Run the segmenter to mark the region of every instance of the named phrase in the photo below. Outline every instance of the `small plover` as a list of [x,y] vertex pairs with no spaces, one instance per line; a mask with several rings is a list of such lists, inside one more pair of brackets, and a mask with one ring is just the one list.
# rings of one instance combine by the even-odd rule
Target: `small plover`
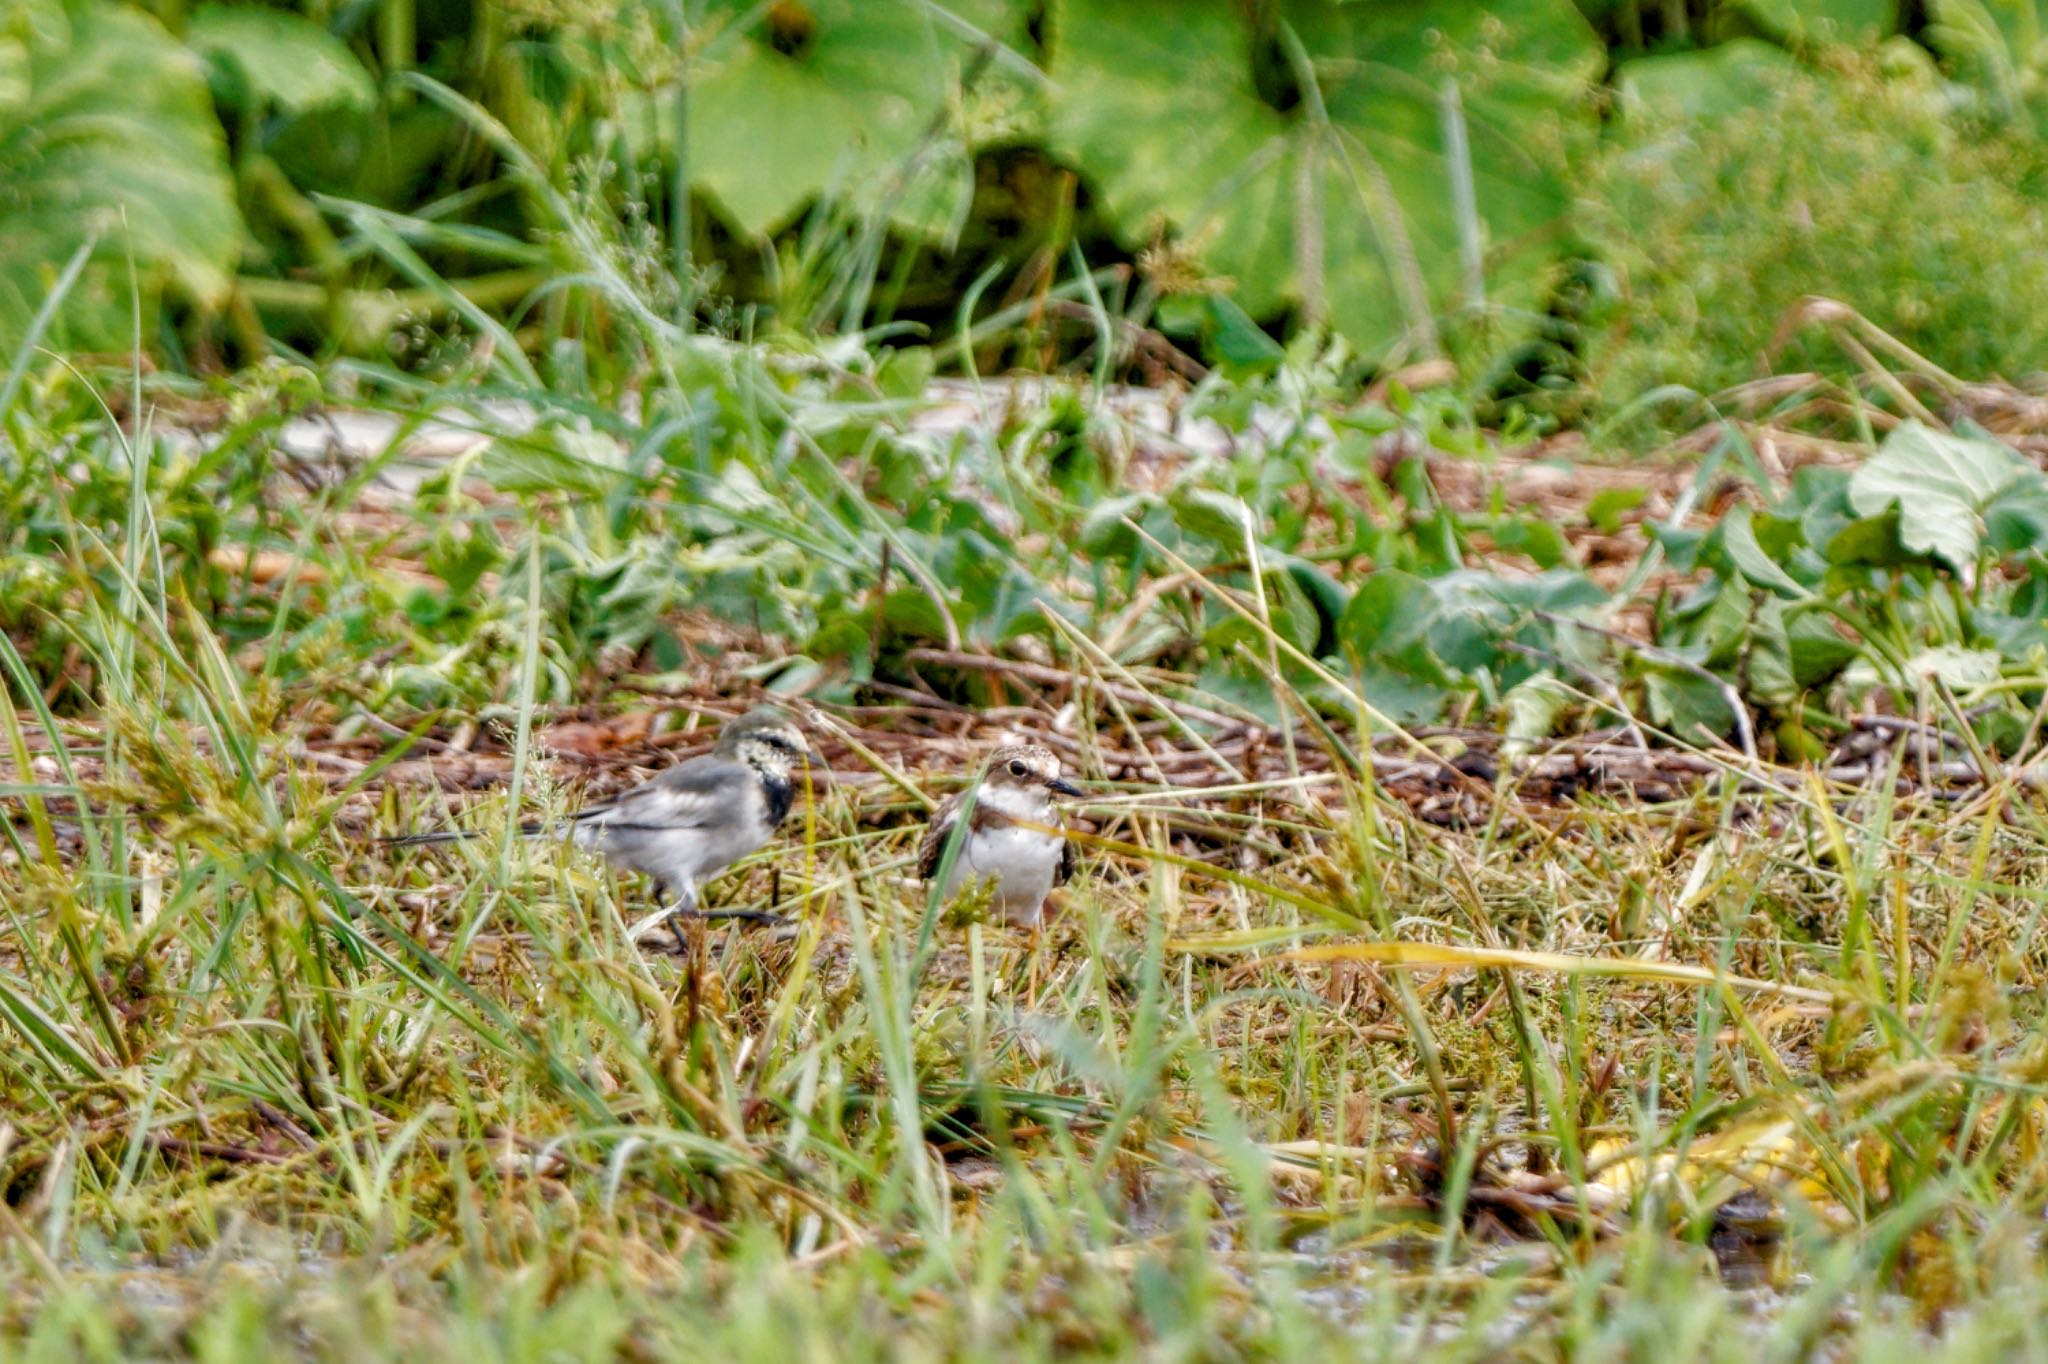
[[[975,785],[948,798],[933,815],[920,848],[919,873],[922,881],[934,881],[953,848],[941,894],[949,897],[964,885],[990,882],[994,906],[1011,923],[1036,926],[1051,888],[1065,881],[1072,872],[1075,854],[1052,796],[1080,796],[1082,790],[1062,777],[1058,758],[1045,746],[1027,743],[1003,746],[992,752]],[[967,829],[955,840],[962,812],[967,811]]]

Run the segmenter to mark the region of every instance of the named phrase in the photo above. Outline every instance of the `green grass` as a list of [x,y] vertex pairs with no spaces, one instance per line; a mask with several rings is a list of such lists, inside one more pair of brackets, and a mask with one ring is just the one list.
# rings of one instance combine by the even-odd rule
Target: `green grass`
[[[942,450],[954,481],[935,493],[885,365],[835,371],[792,349],[664,341],[632,422],[571,393],[452,478],[378,508],[367,469],[296,480],[273,450],[279,407],[335,375],[251,375],[203,452],[114,427],[79,381],[51,372],[9,413],[1,705],[0,998],[0,1259],[6,1328],[23,1357],[761,1358],[1142,1357],[2001,1358],[2038,1349],[2044,1152],[2041,914],[2048,850],[2030,792],[2015,781],[1950,802],[1716,778],[1665,804],[1480,800],[1476,824],[1447,832],[1357,774],[1359,698],[1299,645],[1297,580],[1104,524],[1075,529],[1115,480],[1086,436],[1114,417],[1083,395],[1055,430],[1027,416],[998,447]],[[689,747],[691,717],[764,680],[822,702],[829,765],[780,843],[717,892],[800,917],[794,940],[712,934],[682,959],[628,941],[646,894],[559,849],[488,840],[447,852],[393,851],[374,836],[461,816],[492,832]],[[1097,841],[1057,923],[1040,937],[942,914],[905,878],[922,794],[938,795],[976,704],[1072,738]],[[1048,661],[1054,681],[914,661],[945,642],[934,595],[957,608],[961,647]],[[1717,1207],[1752,1178],[1768,1192],[1764,1249],[1716,1258]],[[1282,483],[1258,529],[1306,556],[1330,549],[1331,514],[1288,516]],[[1451,948],[1450,966],[1333,960],[1295,949],[1396,942]],[[1202,714],[1250,705],[1289,725],[1249,756]],[[569,728],[653,709],[670,725],[607,751]],[[1187,756],[1163,785],[1129,767],[1143,735]],[[142,394],[158,433],[193,401],[162,382]],[[1085,647],[1144,600],[1127,637],[1171,635],[1171,645]],[[1496,453],[1445,405],[1409,420]],[[1258,496],[1241,466],[1215,463],[1188,481]],[[583,416],[624,441],[624,468],[575,427]],[[1146,585],[1171,579],[1209,595],[1207,614]],[[1185,528],[1234,504],[1180,495]],[[1081,613],[1065,630],[1044,626],[1038,595]],[[948,699],[902,704],[915,678]]]
[[[1708,397],[1768,374],[1852,375],[1859,366],[1799,311],[1811,295],[1840,301],[1956,373],[2027,381],[2043,367],[2048,296],[2023,261],[2042,224],[2038,193],[2043,177],[2040,142],[1956,118],[1949,105],[1955,91],[1933,79],[1879,75],[1876,61],[1840,57],[1816,71],[1765,69],[1744,75],[1753,92],[1726,106],[1691,111],[1657,105],[1631,110],[1589,175],[1580,229],[1608,271],[1581,312],[1584,385],[1573,397],[1613,419],[1645,394],[1665,388]],[[1680,429],[1701,419],[1699,405],[1669,400],[1653,411]]]
[[[1210,378],[1186,398],[1255,454],[1160,449],[1103,380],[1139,340],[1115,327],[1103,284],[1077,262],[1049,292],[1085,310],[1073,375],[1052,393],[957,433],[935,430],[932,370],[969,349],[882,349],[873,339],[685,332],[649,300],[652,264],[501,145],[575,278],[515,333],[484,314],[430,368],[275,363],[221,380],[99,372],[23,352],[0,393],[0,1314],[10,1351],[28,1357],[1797,1359],[2037,1352],[2045,1018],[2038,1002],[2048,847],[2030,784],[2043,693],[2038,655],[2026,651],[2038,555],[1983,541],[1968,589],[1953,568],[1882,545],[1879,566],[1808,574],[1840,507],[1803,483],[1795,497],[1757,448],[1796,441],[1867,455],[1905,409],[1894,390],[1948,393],[1946,375],[1875,376],[1636,477],[1672,508],[1653,548],[1633,493],[1574,476],[1532,503],[1512,490],[1534,467],[1523,436],[1483,429],[1469,394],[1390,385],[1361,401],[1356,363],[1299,340],[1263,377]],[[499,835],[695,750],[715,717],[769,688],[813,705],[827,771],[776,845],[713,889],[800,921],[793,938],[707,934],[686,956],[630,938],[647,892],[563,850]],[[1005,726],[1051,736],[1090,788],[1086,870],[1043,935],[972,921],[906,880],[923,811]],[[1838,738],[1874,703],[1956,729],[1959,751],[2012,766],[1989,785],[1865,782],[1752,764],[1684,720],[1712,714],[1721,688]],[[1993,679],[1829,676],[1789,700],[1756,700],[1756,640],[1789,639],[1763,541],[1821,606],[1882,624],[1888,661],[1999,631]],[[1705,776],[1640,800],[1412,776],[1419,745],[1432,760],[1489,753],[1492,730],[1538,748],[1608,726],[1695,751]],[[294,413],[433,414],[486,439],[424,467],[394,447],[364,459],[280,448]],[[1746,542],[1698,535],[1731,480],[1759,505]],[[459,820],[490,835],[452,850],[394,849],[379,836]],[[353,225],[401,271],[423,227],[361,215]],[[1597,541],[1638,556],[1604,586],[1580,571]],[[1675,603],[1669,565],[1716,594],[1706,612]]]

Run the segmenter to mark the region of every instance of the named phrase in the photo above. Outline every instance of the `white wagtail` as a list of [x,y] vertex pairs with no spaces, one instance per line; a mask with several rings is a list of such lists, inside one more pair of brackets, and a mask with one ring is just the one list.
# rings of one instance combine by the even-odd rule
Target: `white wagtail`
[[[779,916],[750,911],[700,911],[697,888],[705,880],[767,843],[789,812],[794,799],[796,767],[809,751],[805,738],[785,711],[764,705],[725,725],[712,752],[680,762],[644,783],[572,813],[565,826],[521,825],[522,836],[564,832],[579,846],[600,851],[613,866],[650,875],[677,917],[736,918],[781,923]],[[398,844],[442,843],[478,836],[470,831],[443,831],[392,838]]]
[[[1029,926],[1038,924],[1050,889],[1070,877],[1075,855],[1052,796],[1080,796],[1080,788],[1062,778],[1058,758],[1047,748],[1033,743],[1002,746],[991,754],[975,785],[948,798],[933,815],[920,849],[919,877],[928,883],[937,877],[950,849],[953,857],[940,893],[949,897],[964,884],[991,881],[994,906],[1012,923]],[[956,836],[962,812],[969,809],[966,829]]]

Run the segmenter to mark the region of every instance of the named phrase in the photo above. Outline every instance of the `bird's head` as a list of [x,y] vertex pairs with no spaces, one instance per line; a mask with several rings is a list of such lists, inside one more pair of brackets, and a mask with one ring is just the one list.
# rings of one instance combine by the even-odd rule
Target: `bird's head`
[[984,771],[983,783],[993,787],[1019,790],[1042,798],[1049,795],[1078,796],[1082,794],[1081,788],[1061,777],[1061,765],[1055,754],[1043,745],[1026,743],[1002,746],[991,753]]
[[715,752],[718,756],[746,762],[760,770],[783,774],[791,772],[809,753],[808,741],[792,717],[778,706],[764,705],[753,709],[727,724],[720,734]]

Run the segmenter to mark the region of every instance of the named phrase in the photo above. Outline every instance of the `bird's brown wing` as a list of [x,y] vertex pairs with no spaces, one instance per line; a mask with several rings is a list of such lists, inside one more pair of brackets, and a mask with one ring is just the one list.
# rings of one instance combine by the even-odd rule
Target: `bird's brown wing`
[[920,846],[918,866],[919,880],[928,882],[936,875],[948,840],[956,823],[963,793],[957,793],[943,801],[931,818]]
[[1060,859],[1054,874],[1054,885],[1061,885],[1068,881],[1076,868],[1077,860],[1076,845],[1066,835],[1065,825],[1061,824],[1062,838]]

